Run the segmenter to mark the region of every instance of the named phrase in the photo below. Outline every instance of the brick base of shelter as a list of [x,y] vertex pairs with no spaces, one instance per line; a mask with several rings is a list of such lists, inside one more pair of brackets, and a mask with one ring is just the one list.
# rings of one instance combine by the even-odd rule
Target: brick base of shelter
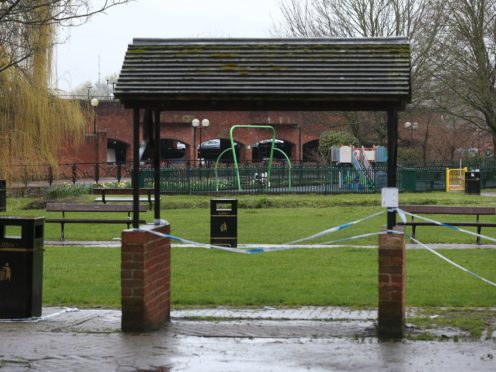
[[404,336],[405,320],[406,281],[405,258],[405,247],[406,249],[404,234],[384,234],[379,236],[379,297],[378,320],[378,334],[380,338],[400,338]]
[[122,332],[141,332],[154,330],[159,328],[170,319],[170,262],[171,252],[170,239],[154,234],[153,232],[170,234],[170,225],[151,225],[141,226],[139,230],[126,230],[122,232],[121,265],[121,274]]

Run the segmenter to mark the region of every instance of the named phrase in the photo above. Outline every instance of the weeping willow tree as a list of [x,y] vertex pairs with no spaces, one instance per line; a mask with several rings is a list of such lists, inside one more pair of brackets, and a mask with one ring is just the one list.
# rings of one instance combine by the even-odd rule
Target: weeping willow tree
[[[0,0],[0,178],[13,179],[20,168],[15,165],[47,164],[56,170],[60,151],[66,143],[75,144],[83,138],[85,125],[89,119],[87,109],[78,102],[58,98],[49,90],[52,67],[52,49],[55,42],[55,33],[57,27],[84,23],[93,15],[116,5],[126,3],[127,0],[106,0],[101,2],[84,0]],[[30,171],[44,171],[43,167],[32,167]],[[96,3],[96,7],[91,7],[91,3]]]

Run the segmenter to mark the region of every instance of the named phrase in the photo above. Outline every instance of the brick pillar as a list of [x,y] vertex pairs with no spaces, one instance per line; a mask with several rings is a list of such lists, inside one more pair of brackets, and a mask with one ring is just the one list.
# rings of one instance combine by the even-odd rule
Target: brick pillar
[[243,163],[246,162],[247,152],[248,150],[246,145],[242,145],[240,150],[239,155],[238,161]]
[[[404,234],[384,234],[379,236],[379,298],[378,321],[378,334],[380,338],[399,338],[403,337],[405,322],[406,279],[405,260],[405,243]],[[396,230],[401,229],[397,226],[394,226]]]
[[170,240],[151,233],[153,231],[164,233],[170,233],[170,225],[142,225],[140,230],[126,230],[122,232],[121,265],[121,274],[122,332],[142,332],[157,329],[170,319]]
[[247,147],[249,146],[245,146],[245,158],[244,160],[248,163],[252,163],[253,159],[253,150],[251,146],[251,144],[249,148]]
[[297,143],[291,146],[291,155],[290,160],[293,162],[298,162],[300,159],[300,147]]
[[192,141],[190,146],[188,146],[187,156],[186,160],[190,162],[190,165],[193,165],[193,162],[195,158],[195,146],[194,148],[193,143]]

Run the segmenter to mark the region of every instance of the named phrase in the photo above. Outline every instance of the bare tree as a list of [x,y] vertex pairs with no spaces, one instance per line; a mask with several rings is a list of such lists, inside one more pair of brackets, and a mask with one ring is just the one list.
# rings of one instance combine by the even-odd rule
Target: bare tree
[[279,35],[297,37],[381,37],[404,36],[410,39],[412,47],[412,73],[414,89],[422,84],[416,84],[417,80],[422,81],[428,76],[427,70],[428,57],[433,44],[442,24],[439,16],[442,9],[436,0],[282,0],[280,7],[283,16],[282,22],[274,27],[272,32]]
[[444,0],[444,30],[439,36],[429,60],[432,67],[432,101],[447,112],[470,123],[483,130],[489,130],[493,136],[493,142],[496,146],[496,18],[496,0]]
[[90,97],[107,97],[109,98],[113,96],[113,91],[114,85],[118,77],[118,73],[115,73],[105,76],[103,81],[97,81],[93,83],[89,80],[80,84],[69,93],[69,96],[79,97],[80,98],[85,96]]
[[93,16],[117,5],[128,3],[131,0],[0,0],[0,73],[11,66],[23,67],[23,63],[36,53],[36,46],[33,42],[32,34],[43,27],[52,26],[52,31],[57,26],[73,26],[80,25],[86,22]]
[[[274,34],[297,37],[381,37],[404,36],[410,39],[412,55],[412,83],[413,105],[417,106],[426,100],[429,96],[424,88],[431,79],[429,60],[430,53],[442,25],[440,14],[443,8],[439,5],[437,0],[282,0],[280,7],[283,17],[281,24],[275,26],[273,30]],[[386,137],[386,121],[384,115],[380,114],[360,113],[348,113],[346,117],[351,131],[364,143],[371,141],[382,144]],[[363,130],[364,123],[367,127],[367,131]]]
[[359,140],[361,144],[366,146],[379,145],[385,145],[387,136],[386,123],[386,115],[382,112],[370,112],[362,111],[356,112],[343,112],[342,116],[347,124],[348,128],[355,137]]
[[315,37],[330,36],[353,37],[402,36],[412,35],[417,31],[416,25],[424,14],[425,10],[425,1],[413,0],[399,1],[379,0],[288,0],[281,3],[281,9],[283,16],[282,30],[287,36],[304,37]]
[[443,115],[440,122],[435,129],[437,133],[431,137],[431,149],[432,153],[431,157],[437,158],[441,160],[454,162],[467,157],[466,150],[471,147],[474,128],[470,126],[462,119],[448,115]]

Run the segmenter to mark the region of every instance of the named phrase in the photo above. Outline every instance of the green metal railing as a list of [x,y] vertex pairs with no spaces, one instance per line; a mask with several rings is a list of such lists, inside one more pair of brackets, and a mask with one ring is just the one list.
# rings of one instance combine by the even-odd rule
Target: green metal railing
[[[161,168],[161,192],[165,193],[188,194],[200,193],[243,194],[268,193],[369,193],[378,192],[381,188],[386,186],[387,171],[385,166],[375,166],[370,173],[376,188],[372,189],[365,184],[359,171],[349,166],[321,165],[300,165],[292,166],[288,163],[283,165],[273,165],[269,186],[268,179],[261,179],[260,175],[268,169],[266,165],[254,163],[249,165],[239,165],[237,170],[232,166],[224,164],[218,168]],[[445,191],[445,167],[435,167],[398,168],[398,186],[401,191]],[[481,188],[496,187],[496,166],[488,168],[480,168]],[[153,171],[145,168],[141,173],[141,187],[153,187]]]

